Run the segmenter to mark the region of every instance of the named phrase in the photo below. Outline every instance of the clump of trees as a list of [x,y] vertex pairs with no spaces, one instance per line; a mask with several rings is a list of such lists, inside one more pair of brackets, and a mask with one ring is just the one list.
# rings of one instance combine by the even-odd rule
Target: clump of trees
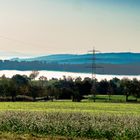
[[[130,101],[128,96],[134,96],[136,99],[140,97],[140,81],[136,79],[131,80],[126,78],[121,79],[121,80],[117,78],[114,78],[108,81],[105,79],[98,81],[97,78],[94,82],[91,80],[93,79],[86,77],[88,78],[81,79],[81,77],[73,78],[69,76],[69,77],[62,76],[64,77],[60,79],[53,78],[49,80],[46,78],[48,77],[40,76],[37,81],[36,78],[39,74],[39,72],[35,71],[33,71],[29,76],[23,75],[15,75],[11,78],[7,78],[4,74],[0,79],[0,101],[34,101],[45,100],[43,101],[52,100],[50,101],[61,99],[70,99],[75,102],[80,102],[85,96],[89,95],[93,95],[92,89],[93,87],[93,82],[94,84],[95,88],[94,95],[96,94],[95,93],[99,95],[108,95],[108,99],[110,100],[112,95],[124,95],[126,98],[126,102]],[[96,99],[96,95],[94,99],[95,101]]]

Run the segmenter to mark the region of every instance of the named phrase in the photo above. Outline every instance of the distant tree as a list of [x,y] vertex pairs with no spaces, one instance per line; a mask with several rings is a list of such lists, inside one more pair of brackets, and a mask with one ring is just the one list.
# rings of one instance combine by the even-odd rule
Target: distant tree
[[0,96],[1,96],[5,97],[9,95],[10,79],[5,77],[5,75],[3,75],[0,79]]
[[110,85],[112,89],[112,94],[116,95],[120,94],[119,95],[121,94],[120,83],[120,79],[119,79],[115,77],[116,78],[111,79],[109,82]]
[[18,92],[17,91],[17,87],[14,81],[10,80],[9,93],[9,94],[12,98],[13,103],[15,100],[16,102],[16,96]]
[[131,80],[127,78],[123,78],[121,81],[121,85],[123,93],[126,97],[126,102],[128,102],[128,98],[131,94],[132,96],[132,81]]
[[14,101],[15,96],[19,94],[20,94],[24,95],[28,93],[28,90],[29,82],[27,78],[18,74],[16,75],[14,75],[11,79],[11,88],[10,86],[11,90],[10,88],[12,98]]
[[83,79],[85,80],[82,81],[82,94],[85,95],[89,95],[91,93],[92,83],[91,79],[87,77]]
[[109,90],[109,82],[105,79],[106,80],[101,80],[98,84],[98,85],[97,89],[99,94],[107,95]]
[[61,78],[58,82],[57,89],[59,89],[59,98],[62,99],[71,99],[73,93],[74,87],[74,79],[72,77],[68,76],[69,77],[66,77],[62,79]]
[[31,80],[35,80],[35,79],[39,74],[39,72],[37,71],[32,71],[32,72],[29,76],[29,77]]
[[109,99],[108,97],[109,102],[111,99],[111,95],[113,95],[114,91],[112,86],[110,82],[107,83],[109,83],[108,88],[108,92],[107,92]]
[[80,102],[82,99],[82,95],[83,97],[82,92],[82,81],[81,77],[77,77],[75,80],[74,89],[73,87],[72,101],[76,102]]
[[40,76],[39,78],[39,82],[42,87],[44,87],[45,86],[47,81],[47,77],[43,76]]
[[136,97],[136,100],[139,96],[140,98],[140,81],[138,81],[135,77],[132,81],[131,90],[133,96]]
[[41,86],[37,85],[33,84],[35,85],[31,84],[29,88],[29,94],[33,99],[33,101],[36,101],[36,98],[42,95],[44,91],[44,90]]
[[54,85],[51,85],[47,87],[47,91],[49,99],[52,101],[53,101],[55,97],[55,93],[56,89],[52,86]]

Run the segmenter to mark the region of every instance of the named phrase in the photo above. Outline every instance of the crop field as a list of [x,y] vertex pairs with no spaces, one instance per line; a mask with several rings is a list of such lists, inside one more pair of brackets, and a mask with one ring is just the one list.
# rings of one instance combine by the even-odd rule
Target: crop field
[[27,134],[28,137],[35,137],[45,139],[50,139],[54,138],[61,139],[103,139],[121,140],[128,139],[140,139],[140,104],[114,103],[102,103],[84,102],[76,103],[68,101],[57,101],[53,102],[0,102],[0,134],[5,136],[6,134],[11,135],[17,137],[23,134],[23,140]]

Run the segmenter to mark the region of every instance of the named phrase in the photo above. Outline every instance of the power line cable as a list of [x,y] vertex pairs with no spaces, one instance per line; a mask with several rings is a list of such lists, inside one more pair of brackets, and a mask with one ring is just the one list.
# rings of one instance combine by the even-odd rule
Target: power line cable
[[3,39],[8,40],[13,42],[17,42],[22,44],[30,46],[34,46],[39,47],[43,45],[29,43],[29,42],[24,41],[12,38],[6,36],[0,35],[0,38]]

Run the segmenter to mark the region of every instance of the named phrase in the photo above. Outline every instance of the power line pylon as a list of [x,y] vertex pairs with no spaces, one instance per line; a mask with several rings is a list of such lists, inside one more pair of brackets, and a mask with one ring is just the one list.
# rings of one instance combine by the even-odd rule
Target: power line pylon
[[97,68],[104,68],[100,66],[97,66],[96,64],[96,60],[97,60],[96,56],[96,52],[101,52],[99,50],[95,50],[94,46],[93,48],[94,49],[87,52],[92,54],[92,58],[90,59],[92,59],[91,68],[92,80],[91,78],[92,81],[92,85],[91,92],[93,95],[93,99],[95,103],[96,97],[96,74]]

